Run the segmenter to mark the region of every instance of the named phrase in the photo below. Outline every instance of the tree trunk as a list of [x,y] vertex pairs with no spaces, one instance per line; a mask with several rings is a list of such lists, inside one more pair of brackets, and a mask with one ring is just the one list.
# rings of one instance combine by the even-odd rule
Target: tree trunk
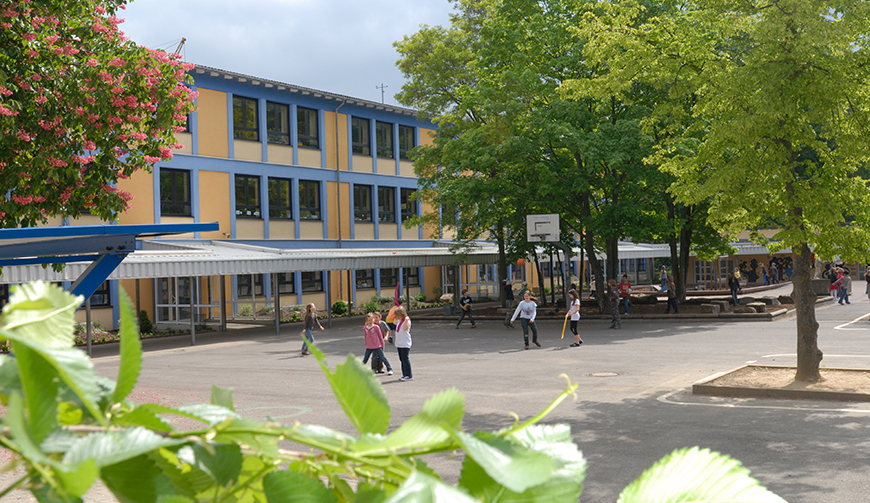
[[537,276],[540,295],[539,297],[542,301],[541,305],[546,307],[547,301],[544,284],[542,270],[539,258],[536,250],[534,250],[534,257],[535,267],[537,272]]
[[682,214],[680,232],[680,245],[679,276],[675,281],[677,285],[677,298],[680,303],[685,302],[687,295],[687,280],[689,276],[689,263],[691,247],[692,227],[692,209],[688,207],[684,207],[680,210]]
[[619,264],[618,243],[618,239],[614,238],[610,238],[605,241],[605,247],[607,255],[607,279],[613,279],[619,283]]
[[505,246],[505,242],[503,221],[499,220],[496,224],[495,232],[498,249],[498,277],[501,279],[498,287],[499,293],[500,305],[505,308],[506,306],[505,290],[502,285],[507,278],[507,262]]
[[668,238],[671,260],[671,276],[674,282],[675,288],[679,283],[678,279],[680,270],[680,264],[679,249],[677,239],[677,230],[678,228],[676,218],[674,202],[669,201],[667,202],[668,214],[668,219],[671,223],[671,229],[668,234]]
[[818,347],[818,323],[815,316],[815,306],[816,296],[812,289],[811,278],[811,251],[806,243],[803,243],[799,250],[795,250],[795,260],[792,278],[793,284],[793,296],[796,308],[797,328],[797,370],[795,378],[797,381],[816,382],[820,380],[819,364],[823,357],[823,353]]

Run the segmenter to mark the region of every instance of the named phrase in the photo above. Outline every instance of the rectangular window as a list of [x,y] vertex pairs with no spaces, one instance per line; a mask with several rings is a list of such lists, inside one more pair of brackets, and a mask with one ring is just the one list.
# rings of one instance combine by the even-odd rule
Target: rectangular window
[[266,106],[267,116],[267,122],[266,126],[268,143],[284,145],[290,145],[289,124],[289,105],[267,102]]
[[234,138],[239,139],[258,141],[259,137],[258,129],[257,100],[238,96],[233,96],[233,114]]
[[370,120],[356,117],[352,117],[352,150],[354,154],[371,155]]
[[318,114],[317,110],[309,109],[301,107],[297,107],[297,134],[298,146],[316,149],[319,149],[318,122]]
[[356,270],[355,280],[357,289],[374,289],[374,269],[367,269],[365,270]]
[[712,262],[696,260],[694,265],[695,269],[695,283],[704,283],[712,280]]
[[316,181],[307,181],[299,180],[299,218],[306,220],[318,220],[321,218],[320,203],[320,184]]
[[384,223],[396,223],[395,200],[395,188],[391,187],[378,187],[378,214],[379,222]]
[[295,293],[294,276],[295,276],[293,272],[287,272],[283,273],[278,273],[277,278],[278,285],[278,289],[279,293],[284,294],[291,294]]
[[249,275],[237,275],[237,298],[252,298],[255,296],[264,296],[263,278],[262,274]]
[[409,160],[408,154],[415,146],[415,128],[406,126],[399,125],[399,155],[400,159]]
[[110,298],[110,289],[108,281],[104,281],[92,295],[90,298],[91,304],[92,307],[109,306],[111,305]]
[[402,223],[413,217],[417,216],[417,204],[415,196],[416,190],[414,189],[401,188],[401,217]]
[[236,216],[244,218],[261,218],[261,211],[259,197],[259,177],[250,175],[235,175],[235,198]]
[[372,186],[354,184],[354,218],[356,222],[372,222]]
[[378,121],[377,120],[376,125],[377,157],[394,158],[393,145],[393,139],[392,124]]
[[301,272],[301,284],[303,293],[312,292],[320,292],[324,291],[323,286],[323,273],[320,271],[316,271],[312,272]]
[[190,171],[164,168],[160,168],[160,177],[161,216],[191,216],[191,202]]
[[407,285],[412,286],[420,286],[419,277],[419,269],[416,267],[412,267],[410,268],[406,268],[404,269],[406,277],[406,281]]
[[397,285],[398,277],[398,268],[389,268],[387,269],[380,269],[380,288],[393,288]]
[[287,179],[271,178],[268,178],[269,204],[269,217],[273,219],[292,219],[291,181]]

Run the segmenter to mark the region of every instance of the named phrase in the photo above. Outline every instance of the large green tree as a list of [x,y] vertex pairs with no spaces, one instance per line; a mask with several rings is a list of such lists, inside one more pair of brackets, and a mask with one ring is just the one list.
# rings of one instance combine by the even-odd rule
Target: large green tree
[[[628,81],[641,75],[673,84],[675,95],[692,101],[690,109],[697,121],[659,153],[658,160],[678,178],[671,190],[680,201],[689,204],[711,199],[710,222],[730,235],[753,229],[753,239],[773,249],[789,248],[795,253],[794,294],[797,312],[797,380],[818,381],[822,352],[818,349],[815,297],[811,283],[811,253],[827,259],[836,255],[853,260],[866,258],[870,240],[870,188],[858,172],[870,159],[868,89],[870,58],[867,35],[870,30],[870,3],[858,1],[809,2],[798,0],[713,1],[681,4],[668,15],[656,18],[634,30],[600,30],[601,46],[617,53],[612,63]],[[644,10],[642,6],[624,3],[617,16],[635,17]],[[780,230],[769,240],[757,230],[772,227]]]
[[115,14],[126,6],[126,0],[72,0],[61,2],[45,0],[9,0],[0,4],[0,188],[0,227],[32,226],[46,222],[49,217],[79,217],[84,210],[108,221],[127,208],[133,196],[115,188],[116,181],[140,169],[149,170],[157,161],[170,159],[176,143],[173,132],[182,130],[187,114],[193,110],[194,93],[184,85],[190,65],[178,61],[179,56],[144,48],[127,39],[117,26],[123,22]]

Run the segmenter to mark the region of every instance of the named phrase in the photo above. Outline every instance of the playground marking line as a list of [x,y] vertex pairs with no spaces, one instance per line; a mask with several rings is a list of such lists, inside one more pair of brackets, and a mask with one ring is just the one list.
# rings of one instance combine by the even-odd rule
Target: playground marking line
[[726,408],[761,409],[776,410],[799,411],[806,411],[819,413],[824,412],[850,413],[861,414],[870,414],[870,410],[835,408],[815,408],[795,406],[790,407],[761,405],[743,405],[735,403],[720,404],[684,402],[669,399],[678,393],[685,392],[685,389],[678,389],[657,397],[658,401],[666,404],[688,406],[696,406]]
[[834,330],[855,331],[865,331],[870,329],[866,328],[843,328],[866,318],[870,317],[870,313],[868,313],[851,321],[834,327]]

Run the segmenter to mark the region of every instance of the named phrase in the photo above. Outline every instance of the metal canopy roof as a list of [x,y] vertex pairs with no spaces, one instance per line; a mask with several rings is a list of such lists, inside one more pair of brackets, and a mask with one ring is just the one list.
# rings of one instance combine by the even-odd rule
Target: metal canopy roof
[[[343,270],[456,265],[459,257],[448,249],[441,247],[396,249],[395,251],[380,249],[332,249],[290,250],[248,245],[224,241],[174,242],[167,240],[142,240],[141,249],[129,254],[107,279],[125,279],[199,276]],[[63,271],[58,272],[35,265],[23,265],[3,268],[0,283],[21,283],[40,279],[44,281],[72,281],[89,265],[80,263],[68,264]],[[495,246],[485,245],[469,252],[463,256],[462,264],[492,264],[498,261],[498,251]]]

